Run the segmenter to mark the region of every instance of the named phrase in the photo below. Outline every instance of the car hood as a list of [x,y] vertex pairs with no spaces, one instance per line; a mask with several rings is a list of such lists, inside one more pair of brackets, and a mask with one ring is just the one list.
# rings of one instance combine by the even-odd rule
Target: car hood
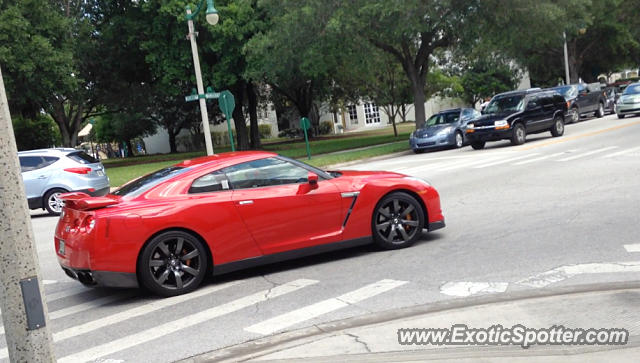
[[437,125],[429,126],[416,130],[414,134],[415,137],[425,137],[433,135],[441,131],[442,130],[453,126],[453,124],[446,124],[442,125]]
[[619,99],[619,101],[623,103],[628,102],[638,102],[635,100],[640,100],[640,94],[630,94],[626,95],[621,95]]
[[492,114],[487,114],[475,119],[470,122],[474,124],[474,126],[484,126],[493,125],[495,121],[499,120],[503,120],[515,114],[519,113],[521,112],[502,112],[504,113]]

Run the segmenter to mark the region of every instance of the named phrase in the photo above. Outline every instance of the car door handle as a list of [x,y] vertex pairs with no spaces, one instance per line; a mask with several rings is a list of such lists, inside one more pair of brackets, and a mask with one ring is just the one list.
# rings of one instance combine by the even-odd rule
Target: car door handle
[[37,178],[40,179],[45,179],[48,177],[45,175],[41,175]]
[[241,205],[249,205],[254,203],[254,201],[252,200],[242,200],[244,201],[239,201],[238,204]]

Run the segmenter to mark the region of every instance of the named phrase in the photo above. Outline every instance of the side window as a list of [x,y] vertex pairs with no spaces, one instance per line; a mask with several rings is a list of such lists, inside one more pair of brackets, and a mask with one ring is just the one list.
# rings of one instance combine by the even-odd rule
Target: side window
[[222,170],[226,174],[233,189],[240,189],[264,187],[271,186],[288,184],[307,183],[308,170],[283,160],[276,158],[267,158],[240,164],[229,167]]
[[221,172],[214,172],[203,176],[195,180],[194,181],[188,191],[190,194],[210,192],[225,190],[229,190],[230,188],[229,182],[226,176]]
[[42,157],[38,156],[20,156],[19,159],[21,168],[21,172],[25,172],[34,170],[38,169],[42,167],[43,161]]
[[546,107],[554,105],[553,104],[553,95],[546,93],[540,97],[540,101],[539,102],[541,105]]
[[42,157],[44,161],[42,165],[40,166],[43,168],[53,164],[54,163],[60,159],[57,157],[48,156],[44,156]]
[[540,100],[538,96],[531,96],[527,102],[527,109],[532,109],[536,107],[540,106]]

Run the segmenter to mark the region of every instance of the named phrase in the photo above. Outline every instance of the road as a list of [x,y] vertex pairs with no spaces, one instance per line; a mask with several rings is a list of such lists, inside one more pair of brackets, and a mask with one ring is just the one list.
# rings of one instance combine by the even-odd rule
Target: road
[[[554,139],[548,134],[530,135],[526,144],[512,148],[507,141],[487,144],[487,149],[476,151],[468,147],[416,155],[412,154],[354,165],[348,168],[390,170],[425,178],[439,189],[447,228],[426,235],[411,248],[393,251],[380,251],[367,246],[244,271],[216,278],[192,294],[168,299],[150,297],[141,291],[88,289],[67,278],[57,264],[52,241],[56,218],[34,214],[32,219],[50,314],[57,356],[61,361],[168,362],[279,332],[369,313],[486,293],[498,294],[531,289],[589,283],[638,280],[640,276],[640,117],[619,120],[612,115],[601,119],[590,119],[567,127],[564,137]],[[3,338],[0,344],[0,361],[6,361],[6,346]]]

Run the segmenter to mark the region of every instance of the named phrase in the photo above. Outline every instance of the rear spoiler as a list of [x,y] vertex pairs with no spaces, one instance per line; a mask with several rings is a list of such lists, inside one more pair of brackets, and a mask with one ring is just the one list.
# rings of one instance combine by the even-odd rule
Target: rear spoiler
[[86,193],[80,192],[63,193],[58,197],[65,203],[65,207],[72,209],[79,210],[88,210],[97,209],[117,204],[120,202],[116,199],[108,197],[92,197]]

